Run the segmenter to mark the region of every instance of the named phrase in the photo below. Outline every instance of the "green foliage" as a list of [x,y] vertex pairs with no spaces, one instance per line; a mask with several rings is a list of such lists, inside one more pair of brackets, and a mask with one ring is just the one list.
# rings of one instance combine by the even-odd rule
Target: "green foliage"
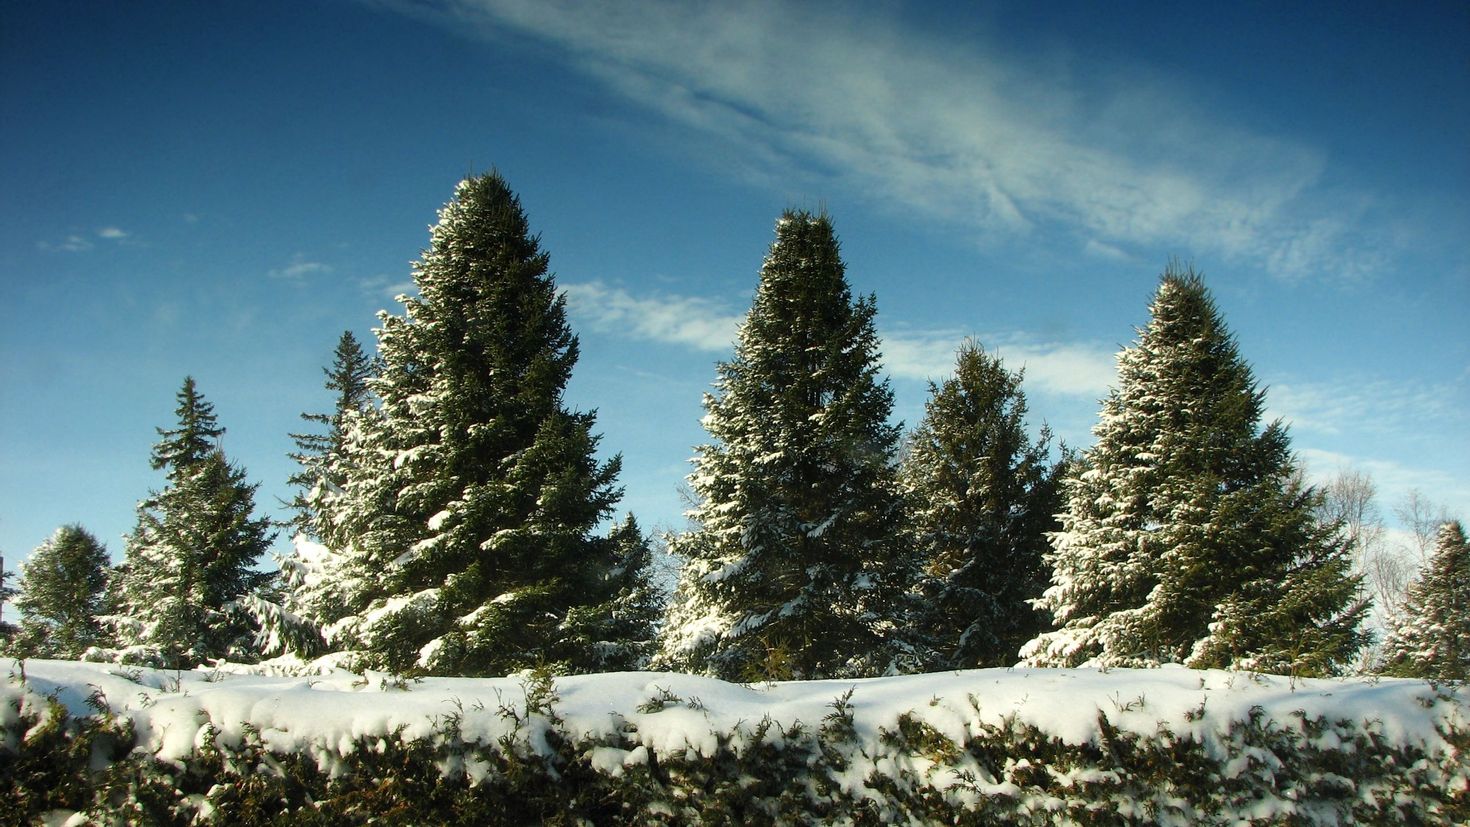
[[226,431],[218,423],[213,406],[199,392],[192,376],[186,376],[177,397],[178,403],[176,410],[179,425],[172,429],[157,428],[161,439],[153,448],[150,458],[152,469],[165,471],[170,482],[175,482],[191,468],[218,451],[218,441]]
[[[10,604],[13,597],[18,594],[18,590],[12,584],[13,572],[5,569],[3,557],[0,557],[0,613]],[[0,615],[0,646],[7,646],[18,630],[16,626],[6,621]]]
[[647,570],[619,569],[626,542],[591,533],[619,500],[620,457],[598,462],[593,414],[567,410],[561,397],[579,353],[561,296],[517,198],[497,173],[463,180],[431,231],[431,244],[414,267],[419,296],[403,298],[403,316],[382,315],[378,338],[382,370],[366,384],[381,401],[381,409],[354,418],[345,440],[342,493],[320,533],[328,545],[350,559],[341,569],[342,612],[325,629],[333,644],[359,652],[361,666],[452,675],[501,675],[545,661],[561,672],[601,669],[608,635],[595,626],[619,619],[598,610]]
[[566,659],[578,658],[591,664],[593,669],[600,672],[635,671],[646,667],[654,651],[657,624],[664,612],[665,595],[651,580],[652,549],[649,538],[642,533],[634,516],[630,514],[611,529],[608,539],[613,551],[613,560],[600,591],[605,600],[574,607],[568,612],[566,623],[567,638],[562,650]]
[[893,401],[886,381],[880,381],[874,298],[852,298],[832,225],[827,217],[790,211],[781,218],[732,361],[718,364],[717,394],[706,396],[704,425],[714,441],[698,447],[691,484],[699,503],[692,514],[698,528],[671,538],[670,550],[687,561],[657,661],[667,667],[738,679],[878,674],[894,664],[898,594],[909,577],[900,541],[903,513],[894,467],[898,429],[888,423]]
[[290,435],[297,447],[289,456],[301,466],[287,481],[297,489],[287,505],[292,516],[281,525],[295,532],[295,553],[275,558],[279,569],[270,586],[240,601],[241,607],[258,628],[256,644],[261,654],[269,657],[290,652],[309,659],[329,650],[323,631],[347,612],[347,582],[354,562],[351,556],[317,542],[328,536],[339,541],[338,520],[350,460],[348,437],[362,418],[373,414],[367,382],[378,365],[364,353],[354,334],[344,330],[339,339],[331,366],[323,369],[326,389],[335,396],[333,413],[303,413],[300,417],[320,430]]
[[1058,467],[1048,462],[1049,433],[1043,428],[1041,439],[1033,444],[1025,429],[1026,404],[1021,374],[1008,372],[997,357],[987,354],[979,345],[968,342],[958,352],[955,376],[937,385],[932,383],[924,417],[911,435],[902,467],[902,481],[913,510],[913,541],[921,556],[913,616],[907,626],[923,639],[925,671],[1013,665],[1021,646],[1042,630],[1042,617],[1029,604],[1044,591],[1049,570],[1043,559],[1060,504],[1057,482]]
[[1441,526],[1433,554],[1426,567],[1409,586],[1401,613],[1391,620],[1390,632],[1385,641],[1383,673],[1392,675],[1450,681],[1470,680],[1470,546],[1461,523],[1452,521]]
[[321,539],[323,522],[331,523],[331,514],[323,514],[346,483],[344,467],[346,435],[351,422],[372,403],[367,383],[374,373],[376,365],[363,351],[352,331],[344,331],[338,341],[331,366],[323,369],[326,379],[324,387],[335,395],[333,413],[302,413],[301,418],[312,425],[325,428],[325,432],[310,432],[290,435],[297,448],[290,456],[302,467],[287,480],[297,491],[289,505],[293,513],[287,525],[313,539]]
[[139,504],[137,526],[128,538],[125,573],[117,594],[116,623],[119,643],[138,652],[151,652],[144,659],[185,668],[217,657],[251,658],[253,632],[248,619],[234,604],[263,584],[267,577],[253,568],[273,537],[268,517],[253,517],[256,486],[246,482],[245,472],[229,462],[215,442],[225,431],[216,422],[212,406],[199,394],[192,378],[186,378],[179,395],[178,428],[158,431],[164,438],[153,450],[153,467],[164,471],[169,485]]
[[1350,573],[1351,549],[1335,526],[1320,524],[1315,517],[1319,495],[1298,485],[1286,430],[1279,422],[1260,427],[1264,398],[1199,276],[1171,265],[1164,275],[1137,343],[1119,354],[1119,385],[1104,402],[1095,444],[1062,482],[1066,502],[1062,530],[1053,536],[1053,578],[1039,605],[1052,614],[1055,629],[1030,641],[1022,654],[1030,664],[1147,666],[1169,663],[1311,675],[1332,674],[1351,661],[1366,639],[1360,627],[1367,610],[1359,577]]
[[10,709],[4,711],[4,742],[0,749],[0,800],[7,802],[0,810],[0,825],[31,823],[39,814],[53,810],[84,810],[94,806],[103,789],[112,786],[109,778],[118,763],[126,764],[135,741],[132,726],[126,717],[115,717],[109,712],[104,698],[93,695],[95,715],[73,717],[58,700],[33,696],[14,696]]
[[79,658],[89,647],[106,644],[104,629],[98,619],[103,612],[103,599],[108,580],[109,555],[97,539],[78,524],[60,527],[46,542],[36,548],[23,566],[20,596],[14,604],[26,614],[18,635],[6,651],[15,656],[72,659]]

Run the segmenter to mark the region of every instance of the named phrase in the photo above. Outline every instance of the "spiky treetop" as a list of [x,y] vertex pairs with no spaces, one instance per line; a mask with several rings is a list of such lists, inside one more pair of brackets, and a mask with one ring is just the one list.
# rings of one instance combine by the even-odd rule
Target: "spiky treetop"
[[247,483],[244,471],[231,464],[214,441],[225,431],[216,424],[212,406],[199,394],[192,378],[186,378],[179,396],[178,427],[158,430],[163,439],[153,449],[154,467],[166,470],[169,485],[138,504],[138,523],[127,539],[127,571],[120,593],[119,643],[152,650],[152,658],[171,666],[191,666],[212,658],[248,657],[252,629],[232,611],[232,603],[254,589],[266,577],[253,569],[273,538],[269,519],[253,517],[255,485]]
[[1385,674],[1441,680],[1470,680],[1470,544],[1460,523],[1452,520],[1441,526],[1433,554],[1427,566],[1409,586],[1402,610],[1393,622],[1384,645]]
[[1348,559],[1330,527],[1318,525],[1311,513],[1316,494],[1294,487],[1288,436],[1280,422],[1259,428],[1264,399],[1198,274],[1170,265],[1152,302],[1150,323],[1118,358],[1118,386],[1104,402],[1094,446],[1063,484],[1067,502],[1062,531],[1053,537],[1053,583],[1038,605],[1052,614],[1056,629],[1029,642],[1024,657],[1035,665],[1151,665],[1171,662],[1318,673],[1331,671],[1361,645],[1358,583],[1347,571]]
[[894,542],[901,515],[893,469],[897,428],[887,423],[893,401],[886,382],[880,378],[873,298],[852,299],[832,225],[826,216],[790,211],[780,219],[752,307],[740,331],[734,360],[719,364],[715,395],[706,396],[704,424],[714,442],[699,447],[691,482],[700,504],[690,513],[700,528],[675,539],[672,549],[689,560],[665,638],[662,663],[678,668],[740,679],[752,677],[817,677],[873,670],[878,660],[896,578]]
[[341,532],[360,562],[353,611],[337,631],[375,666],[447,674],[500,674],[545,660],[568,670],[587,670],[589,654],[565,621],[574,608],[603,600],[614,552],[608,539],[588,536],[622,495],[615,483],[621,460],[597,462],[593,414],[568,411],[561,398],[579,351],[548,266],[517,199],[497,173],[466,179],[441,211],[428,248],[414,268],[418,297],[401,297],[403,316],[382,315],[378,337],[383,370],[369,384],[383,404],[348,440],[349,467]]
[[1057,528],[1054,515],[1060,506],[1054,467],[1047,460],[1049,434],[1044,428],[1041,440],[1034,444],[1025,430],[1026,400],[1021,388],[1022,374],[1007,372],[1000,360],[971,341],[960,347],[954,377],[931,387],[924,418],[912,433],[903,465],[903,482],[913,509],[914,542],[923,557],[911,627],[927,640],[927,670],[1014,665],[1019,647],[1040,630],[1040,619],[1028,602],[1040,596],[1047,579],[1043,556],[1048,547],[1046,533]]
[[349,423],[371,404],[372,396],[367,384],[374,372],[374,361],[366,355],[352,331],[344,331],[338,341],[331,366],[323,369],[326,389],[335,393],[335,405],[332,413],[302,413],[303,420],[326,428],[325,432],[290,434],[298,449],[289,456],[302,466],[287,481],[299,489],[290,504],[294,514],[288,525],[314,539],[321,539],[323,528],[333,523],[332,505],[345,482],[343,467]]
[[220,438],[226,430],[218,425],[213,406],[199,394],[193,376],[186,376],[178,394],[177,427],[170,429],[157,428],[161,440],[154,446],[151,456],[152,467],[156,470],[166,470],[172,480],[175,473],[201,461],[217,450]]

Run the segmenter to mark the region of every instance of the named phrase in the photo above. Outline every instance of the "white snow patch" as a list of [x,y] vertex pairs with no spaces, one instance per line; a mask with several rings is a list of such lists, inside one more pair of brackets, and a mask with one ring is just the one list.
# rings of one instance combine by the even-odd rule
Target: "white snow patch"
[[[614,774],[664,752],[706,757],[717,750],[720,737],[768,717],[783,727],[799,722],[815,729],[832,711],[832,702],[849,691],[856,737],[872,744],[906,712],[954,741],[1011,719],[1035,726],[1070,745],[1099,742],[1099,712],[1117,729],[1152,737],[1161,724],[1209,743],[1221,740],[1232,722],[1247,720],[1255,707],[1283,728],[1301,729],[1301,719],[1350,720],[1391,742],[1418,745],[1432,754],[1453,751],[1441,732],[1466,725],[1467,689],[1399,679],[1295,679],[1247,673],[1166,668],[1148,670],[1042,669],[1016,668],[865,679],[772,683],[749,686],[681,674],[617,673],[557,678],[555,710],[569,732],[612,736],[622,732],[636,732],[634,749],[599,749],[589,756],[598,771]],[[238,744],[252,725],[270,750],[310,754],[328,772],[360,740],[433,738],[447,708],[464,709],[460,725],[465,741],[490,743],[515,731],[515,724],[499,713],[503,707],[520,708],[526,696],[523,678],[427,678],[404,686],[385,675],[361,675],[323,667],[314,676],[267,674],[273,667],[228,665],[182,672],[121,667],[112,664],[27,660],[24,667],[9,661],[10,680],[0,684],[0,715],[13,724],[18,710],[42,712],[50,695],[76,715],[92,715],[88,700],[95,688],[113,712],[134,722],[140,750],[178,762],[195,750],[211,725],[223,743]],[[942,782],[953,768],[918,767]],[[854,767],[856,785],[874,766]],[[1324,747],[1337,735],[1323,734]],[[429,599],[431,590],[410,599]]]

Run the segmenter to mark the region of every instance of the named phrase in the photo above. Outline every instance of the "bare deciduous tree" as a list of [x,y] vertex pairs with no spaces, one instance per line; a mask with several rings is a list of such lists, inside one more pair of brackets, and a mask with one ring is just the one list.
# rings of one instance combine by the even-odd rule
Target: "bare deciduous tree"
[[1411,551],[1415,554],[1415,566],[1422,567],[1433,553],[1440,528],[1452,519],[1444,505],[1431,502],[1419,489],[1410,489],[1398,506],[1394,508],[1395,517],[1413,534]]

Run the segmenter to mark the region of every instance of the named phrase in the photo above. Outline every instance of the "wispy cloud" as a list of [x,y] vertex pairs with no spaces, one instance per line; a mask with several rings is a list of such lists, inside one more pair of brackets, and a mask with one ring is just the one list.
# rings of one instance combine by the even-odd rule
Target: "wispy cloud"
[[1089,239],[1084,246],[1084,252],[1091,255],[1114,261],[1130,261],[1135,258],[1119,247],[1093,239]]
[[1450,427],[1470,427],[1470,413],[1456,402],[1464,398],[1466,381],[1433,385],[1377,378],[1326,382],[1277,382],[1267,387],[1267,417],[1284,419],[1295,431],[1335,436],[1345,433],[1389,433],[1401,435],[1415,433],[1422,422],[1434,422]]
[[1016,332],[969,335],[956,331],[888,331],[881,336],[885,368],[896,378],[939,381],[953,373],[958,347],[968,338],[975,340],[990,352],[1000,357],[1009,370],[1023,370],[1027,389],[1063,396],[1096,399],[1106,395],[1116,376],[1114,351],[1096,344],[1046,341]]
[[542,0],[382,0],[381,5],[492,39],[525,35],[550,44],[622,98],[739,149],[728,155],[774,179],[832,181],[899,208],[968,225],[983,234],[1019,235],[1059,227],[1096,255],[1116,255],[1138,246],[1208,253],[1256,265],[1284,278],[1362,278],[1376,267],[1364,238],[1372,199],[1320,193],[1327,156],[1319,148],[1234,125],[1210,113],[1194,91],[1145,66],[1088,65],[1085,76],[1068,61],[1017,57],[978,36],[949,40],[904,29],[900,21],[877,14],[854,15],[844,8],[782,2],[695,4],[662,0],[592,5]]
[[[1466,376],[1437,384],[1382,378],[1272,384],[1267,390],[1267,418],[1280,418],[1291,425],[1294,439],[1311,480],[1322,484],[1346,468],[1366,472],[1375,480],[1385,512],[1402,501],[1413,488],[1419,490],[1433,502],[1446,504],[1454,515],[1470,518],[1470,491],[1463,474],[1464,439],[1458,436],[1470,431],[1470,414],[1459,401],[1465,398]],[[1398,455],[1396,459],[1381,458],[1384,451]]]
[[376,297],[395,298],[400,295],[411,294],[415,293],[417,289],[416,284],[410,279],[396,279],[381,274],[358,280],[358,287],[366,293]]
[[47,252],[82,252],[90,250],[95,246],[92,241],[79,234],[70,234],[58,241],[49,241],[45,240],[38,242],[38,248]]
[[[635,295],[626,289],[595,281],[562,285],[571,312],[579,322],[596,331],[717,353],[731,351],[744,315],[707,298],[666,294]],[[978,337],[982,344],[1005,360],[1010,369],[1025,368],[1027,385],[1047,393],[1095,398],[1105,394],[1115,375],[1112,351],[1090,344],[1041,341],[1015,332]],[[923,381],[940,380],[952,373],[957,350],[968,334],[954,330],[921,331],[909,330],[880,331],[882,362],[893,378]]]
[[67,252],[74,253],[90,251],[96,247],[96,239],[111,242],[121,242],[131,237],[130,233],[115,226],[105,226],[90,234],[78,233],[70,233],[58,240],[41,240],[37,245],[42,251],[51,252]]
[[309,260],[303,254],[296,254],[288,264],[280,267],[271,269],[268,273],[270,278],[292,281],[300,281],[314,275],[332,273],[334,268],[329,265],[321,262]]
[[743,316],[707,299],[695,297],[665,295],[635,296],[623,288],[608,286],[599,281],[562,284],[571,312],[595,330],[611,333],[624,333],[632,338],[687,346],[703,351],[719,352],[731,349]]

